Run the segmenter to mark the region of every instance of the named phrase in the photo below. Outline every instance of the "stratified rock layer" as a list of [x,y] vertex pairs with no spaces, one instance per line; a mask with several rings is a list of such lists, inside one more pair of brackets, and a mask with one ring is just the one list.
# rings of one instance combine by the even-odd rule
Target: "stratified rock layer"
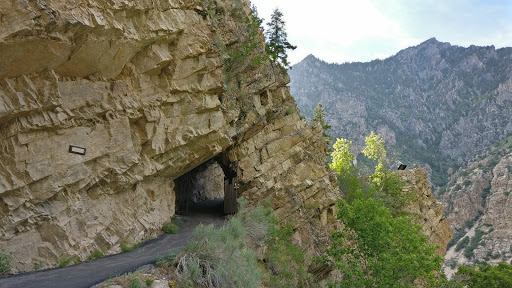
[[[174,215],[175,203],[174,179],[221,153],[226,160],[240,162],[241,193],[255,203],[267,197],[284,219],[290,219],[300,229],[297,238],[316,238],[307,245],[318,247],[329,235],[321,227],[334,220],[332,207],[336,192],[323,158],[325,148],[317,127],[311,127],[301,118],[286,85],[290,78],[269,62],[258,65],[239,63],[233,72],[239,81],[234,87],[226,72],[227,51],[247,40],[245,21],[249,7],[246,1],[191,1],[55,0],[51,1],[7,0],[0,3],[0,158],[0,247],[14,253],[14,271],[30,271],[34,266],[53,267],[65,258],[86,259],[97,249],[110,253],[118,252],[122,243],[135,243],[156,235],[162,225]],[[86,148],[85,155],[69,153],[69,145]],[[258,47],[253,53],[262,55],[264,48],[260,35]],[[316,233],[304,232],[316,228]]]
[[417,215],[416,222],[423,227],[423,231],[428,235],[431,243],[440,247],[435,252],[441,256],[445,256],[447,245],[452,238],[452,233],[448,222],[443,213],[443,207],[442,203],[437,201],[432,192],[425,173],[422,169],[416,169],[414,170],[396,171],[406,183],[405,187],[403,188],[404,192],[411,192],[415,194],[417,199],[408,204],[404,209]]

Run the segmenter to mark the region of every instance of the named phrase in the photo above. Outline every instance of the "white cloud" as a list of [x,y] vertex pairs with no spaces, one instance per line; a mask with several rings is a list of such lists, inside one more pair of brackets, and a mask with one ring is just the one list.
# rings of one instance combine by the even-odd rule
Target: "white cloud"
[[[506,11],[512,11],[512,4],[493,5],[489,3],[470,0],[455,0],[451,1],[433,0],[317,0],[313,1],[295,0],[251,0],[258,8],[261,17],[268,21],[273,9],[277,7],[283,12],[289,41],[299,47],[294,51],[289,51],[289,62],[296,63],[309,54],[313,54],[323,60],[330,62],[370,61],[376,58],[385,58],[395,54],[402,49],[416,45],[432,37],[436,37],[441,41],[446,41],[456,45],[496,45],[497,47],[512,46],[512,24]],[[497,25],[493,20],[497,12],[505,19],[504,25]],[[478,18],[465,16],[477,13]]]

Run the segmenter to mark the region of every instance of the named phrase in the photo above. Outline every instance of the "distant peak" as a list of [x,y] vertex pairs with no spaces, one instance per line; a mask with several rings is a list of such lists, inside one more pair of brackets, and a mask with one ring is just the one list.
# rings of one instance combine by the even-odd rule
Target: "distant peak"
[[319,59],[315,56],[313,54],[309,54],[309,55],[305,57],[302,61],[318,61]]
[[441,43],[434,37],[431,38],[423,42],[422,44],[435,43]]

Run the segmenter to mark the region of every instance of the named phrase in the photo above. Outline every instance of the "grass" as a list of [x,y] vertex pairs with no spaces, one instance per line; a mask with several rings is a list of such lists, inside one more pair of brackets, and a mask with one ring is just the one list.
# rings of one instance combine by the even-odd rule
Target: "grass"
[[0,276],[2,276],[6,275],[10,273],[12,268],[11,265],[10,261],[12,260],[12,253],[7,253],[4,249],[0,249]]

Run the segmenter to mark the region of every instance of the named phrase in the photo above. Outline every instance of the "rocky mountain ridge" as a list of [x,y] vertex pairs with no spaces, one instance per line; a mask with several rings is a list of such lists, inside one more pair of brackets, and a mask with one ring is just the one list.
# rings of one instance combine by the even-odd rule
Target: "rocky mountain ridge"
[[432,180],[438,186],[446,185],[448,178],[447,171],[451,168],[456,170],[484,148],[512,133],[512,125],[508,120],[512,115],[512,48],[496,49],[492,46],[484,47],[471,46],[466,48],[443,43],[433,38],[416,46],[405,49],[386,59],[362,63],[329,64],[310,55],[294,66],[290,72],[292,92],[301,111],[307,115],[312,115],[312,110],[318,103],[322,103],[327,115],[327,120],[332,127],[331,134],[335,137],[342,137],[354,141],[354,151],[360,151],[363,146],[365,136],[373,130],[383,136],[394,154],[394,159],[409,164],[421,165],[432,172]]
[[318,103],[322,103],[326,113],[327,122],[333,127],[330,133],[334,138],[341,137],[354,141],[354,151],[360,151],[366,137],[372,130],[383,136],[391,153],[390,169],[396,168],[399,162],[413,166],[423,166],[432,182],[437,198],[443,202],[443,210],[454,234],[446,259],[448,272],[458,265],[488,262],[510,261],[510,242],[512,238],[507,204],[512,168],[510,161],[510,143],[512,108],[512,48],[496,49],[492,46],[482,47],[471,46],[467,48],[442,43],[433,38],[413,47],[408,48],[387,59],[363,63],[328,64],[310,55],[291,69],[291,89],[301,110],[308,115]]
[[512,246],[510,245],[512,237],[512,226],[510,206],[512,187],[512,137],[507,137],[491,146],[480,155],[471,160],[468,165],[453,173],[447,187],[439,192],[439,196],[442,200],[444,210],[454,234],[454,238],[450,243],[446,258],[447,267],[452,270],[460,264],[471,265],[478,263],[489,263],[508,262],[512,260]]

